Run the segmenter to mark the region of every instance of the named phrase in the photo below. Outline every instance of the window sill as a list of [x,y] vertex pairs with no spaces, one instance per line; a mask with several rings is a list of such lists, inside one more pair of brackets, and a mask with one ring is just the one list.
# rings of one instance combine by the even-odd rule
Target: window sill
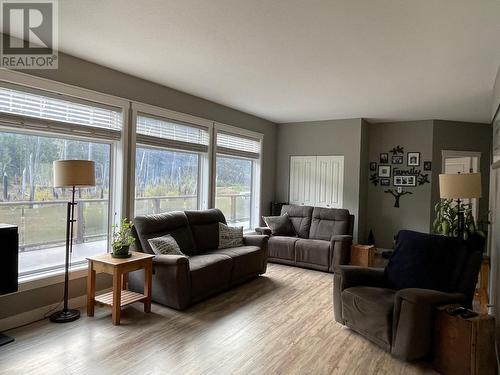
[[[19,279],[19,285],[17,293],[27,291],[44,287],[57,284],[64,282],[64,269],[54,270],[50,272],[39,274],[26,276]],[[69,279],[72,280],[82,278],[87,276],[87,264],[80,264],[82,265],[73,266],[69,273]]]

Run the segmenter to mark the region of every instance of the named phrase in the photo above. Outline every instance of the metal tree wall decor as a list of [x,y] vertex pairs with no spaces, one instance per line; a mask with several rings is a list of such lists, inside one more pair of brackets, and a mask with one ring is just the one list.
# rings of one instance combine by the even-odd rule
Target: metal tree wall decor
[[[423,173],[423,171],[430,171],[432,165],[431,161],[420,162],[420,152],[405,152],[404,147],[397,145],[391,149],[386,153],[380,153],[379,164],[373,161],[369,163],[370,172],[369,177],[369,182],[376,186],[387,187],[393,185],[395,189],[390,188],[383,191],[385,193],[390,194],[395,198],[394,207],[400,208],[400,198],[405,195],[409,195],[414,194],[410,191],[402,189],[413,188],[430,183],[430,173]],[[389,153],[393,156],[388,157]],[[423,164],[424,168],[419,167]]]

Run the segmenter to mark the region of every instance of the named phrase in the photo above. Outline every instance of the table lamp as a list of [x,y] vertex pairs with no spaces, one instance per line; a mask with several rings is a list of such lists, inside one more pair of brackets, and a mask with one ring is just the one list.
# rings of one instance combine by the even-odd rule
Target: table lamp
[[69,275],[70,253],[72,253],[73,231],[74,224],[76,220],[74,217],[74,207],[76,206],[75,197],[76,188],[95,186],[95,165],[93,161],[83,160],[61,160],[53,162],[54,187],[67,188],[72,188],[72,201],[67,203],[66,239],[65,268],[64,295],[64,305],[63,310],[53,313],[50,317],[50,321],[58,323],[70,322],[76,320],[80,317],[80,310],[68,309],[68,301],[69,297],[68,293]]
[[440,174],[439,176],[440,198],[445,199],[456,199],[458,207],[458,237],[463,239],[465,226],[464,217],[464,212],[461,207],[461,200],[476,198],[481,198],[481,173],[459,173],[457,174]]

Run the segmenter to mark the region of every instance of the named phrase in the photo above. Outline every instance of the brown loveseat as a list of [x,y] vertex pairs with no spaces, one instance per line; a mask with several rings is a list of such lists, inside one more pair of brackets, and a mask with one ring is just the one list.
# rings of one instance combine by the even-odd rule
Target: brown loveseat
[[349,264],[354,222],[354,216],[349,214],[349,210],[306,206],[284,205],[281,211],[281,215],[287,213],[298,236],[272,236],[270,228],[265,227],[255,228],[258,233],[269,235],[269,254],[268,261],[324,271],[333,272],[336,265]]
[[[177,309],[183,309],[199,301],[266,272],[267,260],[267,247],[268,237],[263,235],[256,235],[244,236],[244,246],[222,249],[218,249],[219,243],[219,222],[226,223],[223,213],[217,209],[199,211],[174,212],[144,216],[139,216],[134,219],[134,226],[137,251],[153,254],[148,239],[169,234],[175,239],[181,250],[187,256],[179,255],[157,255],[153,260],[154,267],[153,273],[152,299],[156,302]],[[129,286],[131,290],[141,292],[143,287],[143,275],[140,270],[129,275]]]

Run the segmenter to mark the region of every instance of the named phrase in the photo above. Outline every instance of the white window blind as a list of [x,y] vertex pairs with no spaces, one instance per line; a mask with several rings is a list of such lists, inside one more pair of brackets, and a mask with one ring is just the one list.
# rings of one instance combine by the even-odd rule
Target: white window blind
[[246,158],[259,159],[261,150],[261,140],[253,138],[226,132],[222,131],[217,131],[217,153],[228,155],[244,157]]
[[137,141],[138,143],[184,150],[200,152],[208,152],[209,136],[208,129],[200,125],[189,124],[164,118],[154,117],[150,115],[138,114],[136,123]]
[[14,88],[7,84],[2,83],[0,87],[0,125],[71,134],[88,135],[105,138],[119,139],[123,123],[121,109],[68,97],[59,98],[53,97],[56,95],[26,88]]

